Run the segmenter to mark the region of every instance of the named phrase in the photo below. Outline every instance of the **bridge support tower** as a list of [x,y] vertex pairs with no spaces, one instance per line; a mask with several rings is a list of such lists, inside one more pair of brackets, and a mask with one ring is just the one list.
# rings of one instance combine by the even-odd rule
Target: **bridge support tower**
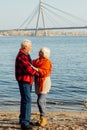
[[42,0],[39,0],[39,10],[37,19],[36,26],[35,35],[36,37],[38,32],[38,28],[40,17],[41,15],[42,18],[42,22],[43,26],[44,30],[43,28],[44,34],[44,36],[46,36],[45,23],[43,11]]

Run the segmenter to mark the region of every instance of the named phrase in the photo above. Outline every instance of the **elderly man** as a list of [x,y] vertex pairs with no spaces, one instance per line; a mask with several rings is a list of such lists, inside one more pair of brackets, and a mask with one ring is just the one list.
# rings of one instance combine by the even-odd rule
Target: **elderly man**
[[19,121],[23,130],[24,130],[30,127],[30,123],[31,107],[31,89],[33,81],[33,74],[34,76],[37,72],[31,68],[33,67],[30,66],[31,60],[30,55],[28,54],[32,48],[32,42],[29,40],[26,39],[22,41],[20,50],[19,51],[16,57],[15,64],[15,75],[16,79],[18,82],[20,93],[21,96],[20,111]]

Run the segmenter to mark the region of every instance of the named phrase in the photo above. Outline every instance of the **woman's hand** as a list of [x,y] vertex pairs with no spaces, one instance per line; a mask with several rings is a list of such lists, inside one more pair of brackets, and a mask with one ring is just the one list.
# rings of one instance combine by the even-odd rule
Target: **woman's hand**
[[30,62],[30,66],[35,70],[38,71],[38,68],[34,67]]

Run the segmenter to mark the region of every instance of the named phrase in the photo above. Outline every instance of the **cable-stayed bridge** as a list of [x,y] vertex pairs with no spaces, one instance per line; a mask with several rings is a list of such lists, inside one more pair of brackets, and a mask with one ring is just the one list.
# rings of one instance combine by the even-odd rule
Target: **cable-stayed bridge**
[[46,35],[46,31],[48,30],[49,31],[56,30],[60,30],[64,29],[65,30],[72,29],[70,30],[75,29],[87,29],[87,21],[79,17],[67,12],[57,8],[53,6],[48,4],[48,3],[43,2],[43,0],[39,0],[39,3],[29,16],[23,21],[21,25],[16,29],[14,30],[17,30],[22,31],[20,30],[27,31],[25,30],[30,31],[34,31],[34,35],[37,36],[39,31],[43,31],[44,35]]

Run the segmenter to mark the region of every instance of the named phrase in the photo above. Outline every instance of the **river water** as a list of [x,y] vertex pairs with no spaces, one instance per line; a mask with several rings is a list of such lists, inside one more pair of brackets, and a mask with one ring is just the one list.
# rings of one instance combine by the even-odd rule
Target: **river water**
[[[53,68],[51,78],[52,84],[51,89],[47,96],[47,109],[51,111],[64,110],[86,110],[86,109],[83,104],[84,100],[86,100],[87,96],[87,37],[81,36],[83,37],[76,37],[74,36],[70,37],[65,36],[55,37],[30,37],[26,36],[20,37],[6,37],[2,36],[4,37],[0,37],[0,110],[19,110],[20,98],[20,96],[17,81],[15,80],[14,71],[15,58],[20,47],[20,44],[23,39],[27,39],[31,40],[33,44],[32,49],[30,53],[32,58],[33,59],[38,57],[38,52],[41,47],[49,47],[51,51],[51,56],[50,58],[52,62],[53,66]],[[34,87],[33,85],[32,94],[32,108],[33,110],[37,110],[36,100],[37,98],[36,94],[34,92]]]

